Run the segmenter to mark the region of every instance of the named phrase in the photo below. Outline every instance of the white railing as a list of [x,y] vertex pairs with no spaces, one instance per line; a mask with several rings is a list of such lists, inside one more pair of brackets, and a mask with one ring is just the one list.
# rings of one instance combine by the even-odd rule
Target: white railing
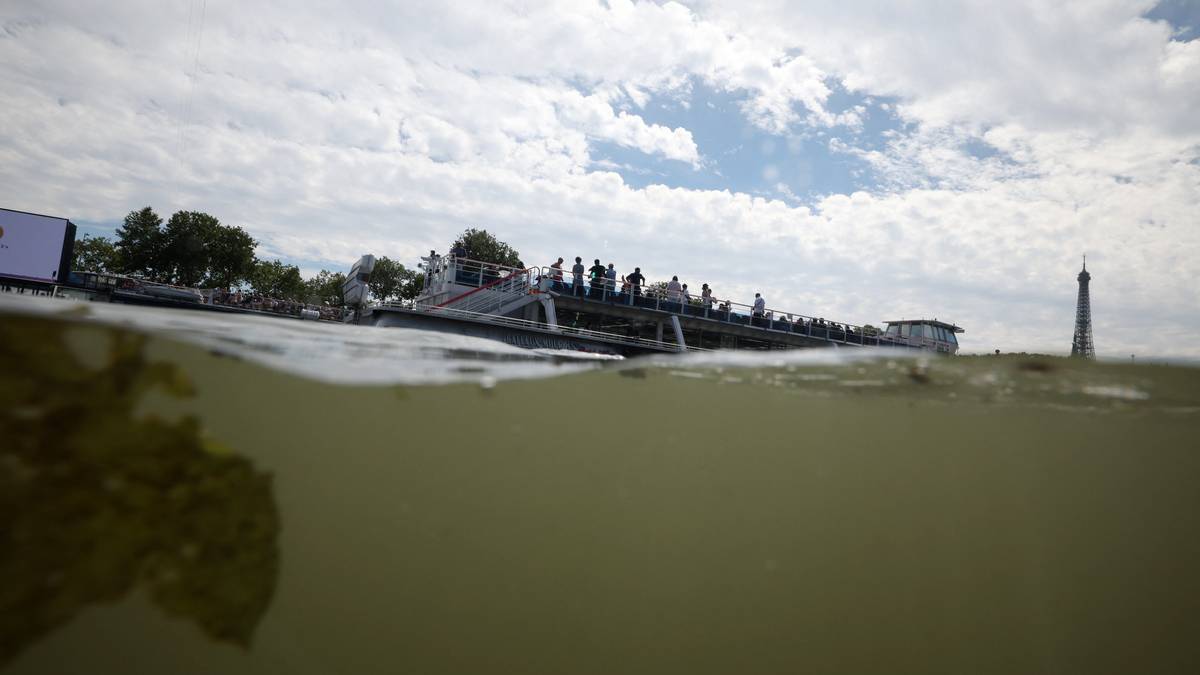
[[421,266],[425,271],[425,292],[434,293],[448,285],[452,285],[476,288],[486,286],[499,279],[528,271],[523,268],[501,265],[463,257],[434,255],[424,258]]
[[[441,303],[437,307],[450,308],[479,313],[497,313],[501,308],[530,294],[533,289],[532,281],[534,269],[526,270],[507,270],[500,272],[501,276],[480,285],[468,291]],[[488,271],[481,269],[478,278],[481,282],[487,279]]]

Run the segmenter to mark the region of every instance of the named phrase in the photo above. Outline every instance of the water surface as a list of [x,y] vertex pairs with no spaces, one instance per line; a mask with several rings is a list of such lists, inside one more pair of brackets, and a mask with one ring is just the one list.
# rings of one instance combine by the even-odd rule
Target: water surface
[[719,354],[604,362],[514,350],[501,344],[427,333],[163,310],[0,298],[0,669],[17,673],[479,673],[732,673],[855,672],[924,673],[1195,672],[1200,660],[1200,455],[1200,370],[985,357],[919,359],[859,352]]

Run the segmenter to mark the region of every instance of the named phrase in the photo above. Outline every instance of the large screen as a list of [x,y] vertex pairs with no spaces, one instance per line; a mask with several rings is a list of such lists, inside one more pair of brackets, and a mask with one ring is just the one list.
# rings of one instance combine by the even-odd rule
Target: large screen
[[57,282],[68,272],[69,259],[74,237],[74,226],[66,219],[39,215],[0,208],[0,276],[16,277],[40,281]]

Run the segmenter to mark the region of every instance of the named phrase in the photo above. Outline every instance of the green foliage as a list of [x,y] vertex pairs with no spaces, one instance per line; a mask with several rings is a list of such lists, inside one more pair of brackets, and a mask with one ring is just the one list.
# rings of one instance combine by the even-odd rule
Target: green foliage
[[345,306],[342,295],[342,286],[346,278],[345,274],[338,272],[331,272],[327,270],[321,270],[317,275],[305,282],[305,298],[309,303],[333,307]]
[[471,228],[463,232],[453,244],[451,250],[460,247],[465,251],[468,258],[485,262],[506,266],[519,268],[524,267],[518,252],[507,244],[499,241],[486,230]]
[[862,326],[863,334],[867,336],[879,336],[882,332],[880,329],[870,324],[866,324]]
[[211,246],[218,235],[220,224],[216,218],[204,213],[179,211],[172,215],[164,231],[163,261],[162,272],[169,282],[187,286],[196,286],[207,276],[211,258]]
[[[241,227],[224,225],[216,218],[201,211],[177,211],[165,226],[150,206],[126,215],[122,228],[118,228],[115,243],[103,237],[85,237],[76,243],[74,269],[131,274],[192,287],[201,285],[231,289],[247,282],[253,292],[271,298],[338,307],[343,306],[341,290],[346,275],[324,270],[311,279],[303,279],[298,268],[281,262],[258,260],[253,252],[258,242]],[[422,291],[424,276],[386,257],[378,260],[369,286],[373,298],[382,301],[415,298]],[[469,229],[455,243],[463,246],[471,257],[503,265],[520,266],[521,262],[515,250],[482,230]]]
[[273,261],[257,261],[249,275],[249,284],[253,292],[271,298],[302,302],[307,300],[308,287],[300,274],[298,267],[291,265],[286,265],[277,259]]
[[400,290],[399,297],[405,300],[415,299],[423,290],[425,276],[424,273],[415,273],[409,272],[407,279],[402,285]]
[[122,261],[120,253],[113,242],[106,237],[94,237],[85,234],[81,240],[76,240],[74,244],[72,270],[114,273],[119,272],[123,269]]
[[200,284],[230,288],[249,278],[255,262],[254,249],[258,243],[241,227],[222,225],[218,219],[206,213],[190,211],[179,211],[172,215],[163,233],[159,270],[159,279],[187,286],[196,286]]
[[[117,232],[115,264],[108,271],[137,275],[155,280],[189,286],[206,285],[230,288],[248,279],[255,262],[254,249],[258,243],[241,227],[222,225],[218,219],[206,213],[187,211],[175,212],[164,228],[161,219],[150,206],[137,211],[130,212]],[[79,255],[92,255],[99,247],[86,238],[76,245],[77,252],[84,243],[93,246]]]
[[228,289],[248,279],[256,261],[254,250],[258,243],[241,227],[219,225],[209,241],[207,247],[209,251],[209,268],[206,284]]
[[[380,301],[385,301],[403,299],[416,296],[416,292],[410,296],[405,294],[411,291],[416,274],[406,268],[400,263],[384,256],[377,259],[368,285],[371,296]],[[416,286],[418,293],[420,287]]]
[[119,253],[121,264],[119,271],[154,279],[159,278],[163,255],[164,235],[162,228],[162,219],[148,206],[140,210],[131,212],[125,217],[123,226],[117,228],[115,247]]

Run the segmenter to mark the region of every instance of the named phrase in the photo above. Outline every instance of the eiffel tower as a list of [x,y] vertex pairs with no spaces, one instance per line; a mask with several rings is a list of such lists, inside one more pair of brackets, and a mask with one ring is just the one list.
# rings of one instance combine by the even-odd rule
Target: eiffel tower
[[1090,305],[1089,284],[1091,276],[1086,269],[1086,256],[1084,256],[1083,267],[1077,278],[1079,286],[1075,327],[1071,353],[1071,357],[1076,357],[1094,360],[1095,356]]

